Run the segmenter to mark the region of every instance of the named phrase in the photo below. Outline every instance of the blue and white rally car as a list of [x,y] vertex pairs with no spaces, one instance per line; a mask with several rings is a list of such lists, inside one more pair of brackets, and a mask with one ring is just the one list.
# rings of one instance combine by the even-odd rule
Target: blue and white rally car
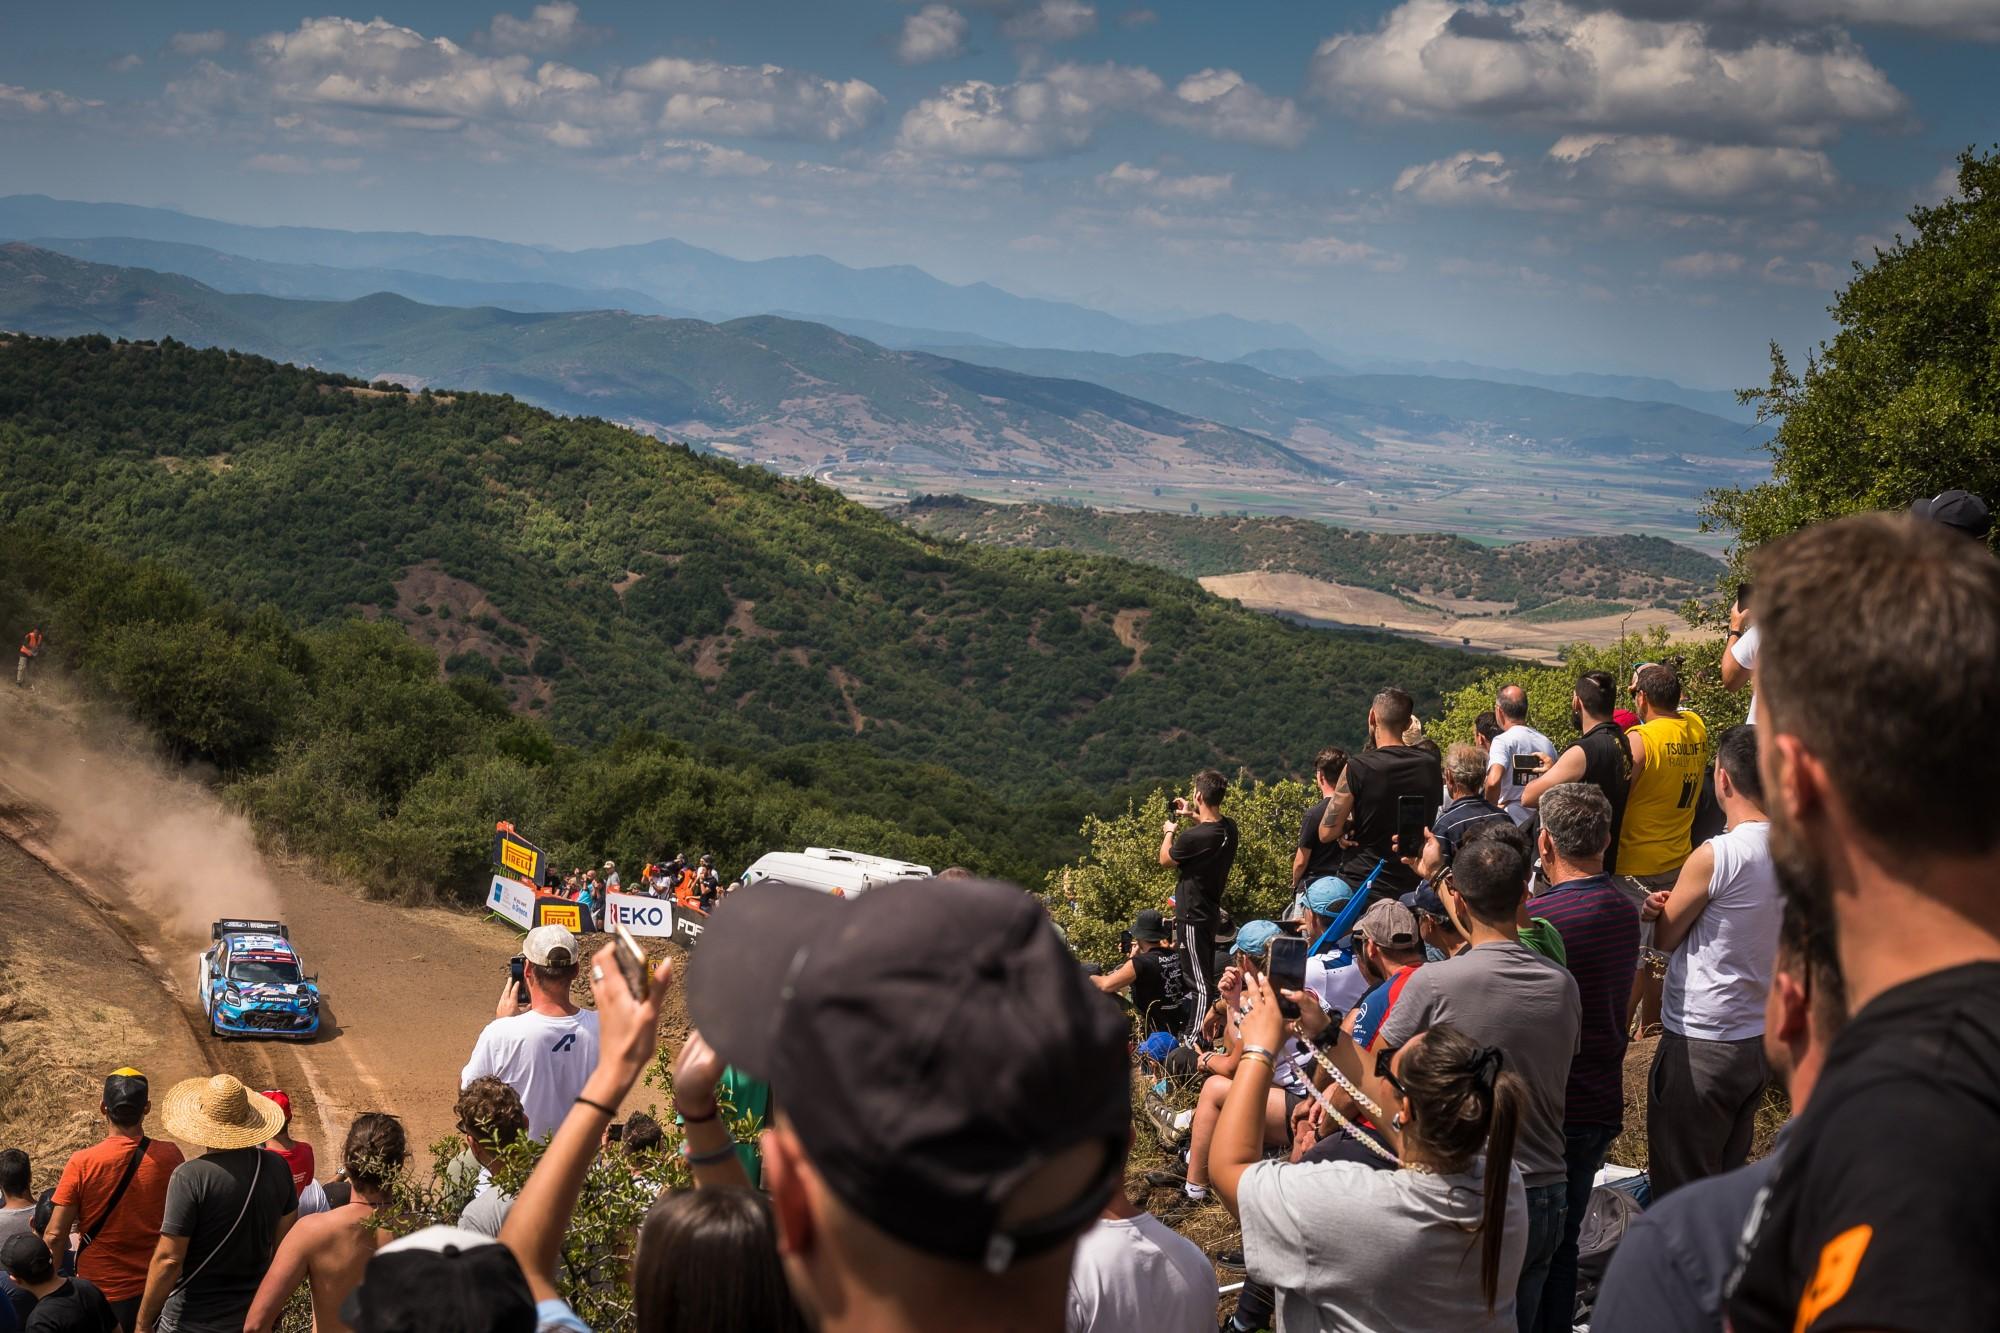
[[266,1036],[310,1041],[320,1028],[320,996],[316,977],[306,975],[282,922],[225,919],[211,924],[212,948],[200,955],[198,993],[212,1032],[222,1036]]

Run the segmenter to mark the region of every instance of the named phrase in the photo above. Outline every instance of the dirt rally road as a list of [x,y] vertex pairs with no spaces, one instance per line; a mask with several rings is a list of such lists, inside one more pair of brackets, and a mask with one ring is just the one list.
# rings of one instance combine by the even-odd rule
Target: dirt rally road
[[[297,1134],[316,1148],[320,1179],[331,1178],[347,1126],[360,1111],[388,1110],[402,1117],[421,1163],[429,1142],[450,1132],[458,1075],[499,994],[517,937],[504,928],[466,913],[368,902],[346,888],[258,855],[241,820],[227,814],[204,790],[126,755],[79,741],[66,719],[9,689],[0,698],[0,904],[7,946],[0,949],[0,1141],[30,1148],[40,1178],[60,1166],[62,1152],[95,1140],[99,1084],[108,1071],[130,1063],[150,1076],[156,1106],[174,1081],[225,1070],[256,1088],[283,1088],[293,1100]],[[207,921],[225,915],[281,918],[325,994],[322,1033],[315,1042],[223,1041],[208,1033],[195,992],[197,954],[207,946]]]

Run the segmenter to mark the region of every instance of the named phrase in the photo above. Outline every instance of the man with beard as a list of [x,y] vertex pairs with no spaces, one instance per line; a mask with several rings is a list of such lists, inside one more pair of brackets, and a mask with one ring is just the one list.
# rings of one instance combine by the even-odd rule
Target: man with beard
[[1760,622],[1758,754],[1781,890],[1831,909],[1853,1017],[1833,1044],[1809,1106],[1792,1125],[1781,1164],[1728,1297],[1729,1324],[1738,1330],[1989,1330],[2000,1305],[2000,1215],[1989,1190],[2000,1169],[2000,824],[1990,809],[2000,765],[2000,565],[1985,548],[1914,517],[1874,513],[1814,527],[1765,548],[1754,562]]

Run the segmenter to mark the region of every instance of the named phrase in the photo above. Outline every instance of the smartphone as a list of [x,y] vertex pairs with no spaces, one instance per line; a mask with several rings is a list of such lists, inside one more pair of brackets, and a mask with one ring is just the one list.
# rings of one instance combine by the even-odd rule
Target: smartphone
[[1288,1018],[1297,1018],[1300,1013],[1297,1003],[1285,997],[1284,991],[1300,991],[1304,987],[1308,944],[1304,939],[1296,936],[1278,935],[1268,942],[1267,977],[1276,994],[1281,1014]]
[[1511,760],[1511,776],[1514,784],[1523,785],[1533,780],[1539,775],[1541,757],[1538,752],[1529,751],[1515,754]]
[[1127,956],[1131,954],[1134,943],[1134,938],[1130,930],[1125,930],[1120,932],[1120,956]]
[[1735,601],[1737,607],[1747,610],[1750,604],[1751,590],[1751,583],[1747,581],[1738,584]]
[[626,926],[621,922],[615,925],[616,944],[614,956],[633,996],[641,1000],[648,994],[649,970],[644,950]]
[[510,976],[514,984],[517,1001],[524,1005],[531,1003],[531,997],[525,985],[524,974],[526,960],[524,955],[516,955],[509,960]]
[[621,1122],[612,1124],[608,1127],[607,1138],[609,1142],[614,1143],[622,1141],[624,1135],[625,1125]]
[[1425,844],[1424,835],[1428,827],[1431,814],[1429,802],[1422,796],[1405,795],[1397,797],[1396,827],[1397,849],[1399,857],[1419,857],[1423,855]]

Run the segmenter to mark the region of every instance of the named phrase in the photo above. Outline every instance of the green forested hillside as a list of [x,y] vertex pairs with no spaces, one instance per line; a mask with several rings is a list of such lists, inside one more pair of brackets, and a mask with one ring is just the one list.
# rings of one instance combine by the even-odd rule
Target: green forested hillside
[[1327,741],[1357,742],[1368,695],[1391,680],[1412,690],[1426,709],[1478,665],[1469,656],[1383,637],[1314,633],[1243,610],[1165,572],[1099,556],[970,548],[921,535],[818,486],[707,458],[594,420],[565,420],[500,396],[389,392],[224,351],[82,339],[63,342],[17,337],[0,345],[0,521],[173,563],[209,594],[323,625],[355,614],[397,620],[460,675],[492,681],[520,711],[546,716],[560,738],[605,741],[632,726],[747,753],[844,740],[1024,794],[1183,773],[1204,765],[1297,773]]
[[1122,555],[1192,578],[1254,570],[1294,573],[1388,593],[1508,603],[1524,611],[1572,599],[1638,602],[1670,607],[1711,590],[1723,566],[1705,554],[1660,538],[1636,536],[1560,538],[1489,547],[1447,533],[1399,534],[1367,532],[1296,518],[1195,517],[1153,513],[1111,513],[1073,506],[993,503],[954,496],[924,497],[896,513],[921,531],[977,543]]
[[96,332],[138,339],[173,338],[361,375],[512,394],[552,409],[722,434],[754,429],[782,435],[781,455],[814,462],[853,443],[963,469],[1085,470],[1128,458],[1152,459],[1171,441],[1217,460],[1291,475],[1318,475],[1323,469],[1269,439],[1188,416],[1083,381],[1024,375],[920,353],[895,352],[818,324],[761,315],[718,324],[609,310],[537,312],[424,305],[383,291],[351,301],[312,301],[219,292],[183,276],[96,264],[19,244],[0,246],[0,327],[61,336]]

